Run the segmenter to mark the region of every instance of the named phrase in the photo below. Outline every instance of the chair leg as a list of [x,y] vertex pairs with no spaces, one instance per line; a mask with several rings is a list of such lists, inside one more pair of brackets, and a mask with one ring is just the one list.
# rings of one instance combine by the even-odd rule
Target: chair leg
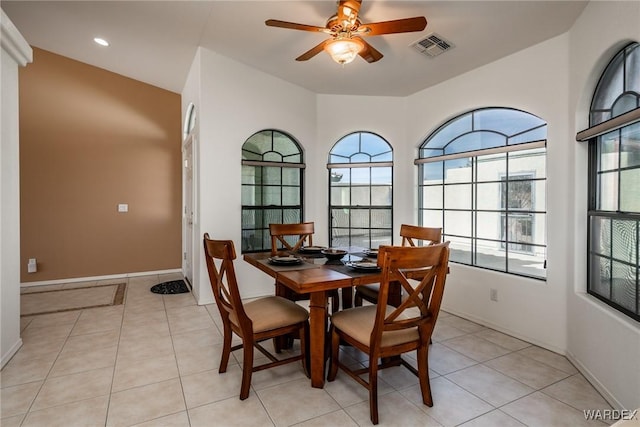
[[418,348],[417,352],[418,370],[418,374],[421,391],[424,404],[430,407],[434,406],[433,405],[433,401],[430,386],[428,370],[428,346],[425,345]]
[[223,329],[223,347],[221,359],[219,368],[219,372],[222,373],[226,372],[229,359],[231,351],[231,345],[232,337],[233,333],[227,319],[222,323],[224,324]]
[[331,345],[331,353],[330,360],[329,371],[327,379],[329,382],[334,381],[337,375],[339,364],[339,350],[340,338],[333,326],[330,327]]
[[377,390],[378,364],[378,360],[370,357],[369,362],[369,389],[370,411],[370,416],[371,422],[375,425],[379,424],[378,411],[378,395]]
[[240,396],[240,400],[245,400],[249,396],[251,381],[253,366],[253,356],[254,348],[253,337],[243,340],[243,370],[241,388]]
[[300,335],[300,349],[302,357],[303,370],[304,370],[306,376],[310,379],[310,362],[309,339],[309,334],[310,334],[308,322],[305,322],[299,333]]

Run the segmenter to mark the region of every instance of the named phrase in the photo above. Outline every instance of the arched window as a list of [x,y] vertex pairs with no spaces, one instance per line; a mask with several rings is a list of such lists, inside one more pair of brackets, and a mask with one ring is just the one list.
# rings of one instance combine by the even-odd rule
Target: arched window
[[419,165],[419,221],[423,226],[443,227],[443,239],[451,241],[451,261],[515,274],[544,279],[546,275],[546,123],[534,115],[518,110],[506,108],[486,108],[468,112],[445,123],[428,137],[420,146],[419,158],[415,163]]
[[587,292],[635,319],[640,321],[640,240],[639,236],[640,230],[640,48],[638,43],[632,43],[616,54],[603,73],[593,96],[590,112],[590,128],[580,133],[578,140],[589,140],[589,178],[588,281]]
[[364,248],[376,248],[380,245],[392,243],[393,207],[393,188],[392,184],[393,168],[393,151],[388,142],[378,135],[367,132],[355,132],[344,137],[337,142],[330,151],[328,164],[330,196],[330,245],[334,247],[354,246]]
[[269,223],[297,223],[303,221],[303,171],[305,167],[301,148],[291,135],[275,130],[263,130],[252,135],[242,146],[242,252],[256,252],[270,249]]

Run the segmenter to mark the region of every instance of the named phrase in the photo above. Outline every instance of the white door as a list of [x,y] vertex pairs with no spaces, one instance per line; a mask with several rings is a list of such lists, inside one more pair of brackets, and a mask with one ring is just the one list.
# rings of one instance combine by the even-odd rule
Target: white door
[[193,202],[193,149],[195,136],[190,133],[183,146],[183,198],[184,202],[183,211],[183,255],[182,268],[184,276],[188,280],[190,285],[193,285],[193,241],[194,243],[193,230],[194,211]]

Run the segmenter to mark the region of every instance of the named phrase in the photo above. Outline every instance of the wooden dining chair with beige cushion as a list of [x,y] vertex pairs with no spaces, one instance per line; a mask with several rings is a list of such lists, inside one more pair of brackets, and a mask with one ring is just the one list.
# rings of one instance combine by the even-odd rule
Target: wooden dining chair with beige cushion
[[[416,246],[422,243],[422,245],[430,245],[441,242],[442,236],[442,228],[426,227],[403,224],[401,224],[400,235],[402,238],[402,246]],[[361,306],[364,300],[374,304],[378,301],[379,284],[364,285],[357,286],[354,298],[354,306]],[[398,305],[401,299],[401,295],[393,295],[393,292],[390,298],[391,305]]]
[[[382,270],[382,278],[377,305],[368,305],[340,311],[331,317],[331,355],[328,381],[334,381],[339,367],[355,380],[369,390],[370,416],[373,424],[378,424],[377,378],[378,370],[391,366],[403,365],[418,376],[421,390],[423,403],[428,406],[433,405],[428,375],[428,354],[429,344],[438,316],[443,295],[447,273],[449,254],[449,242],[428,246],[418,247],[382,246],[379,251],[378,264]],[[368,355],[369,361],[369,368],[353,369],[339,362],[339,346],[341,341],[354,347]],[[387,304],[389,285],[393,281],[398,281],[408,296],[397,308]],[[417,350],[418,370],[402,359],[401,354]],[[417,286],[409,282],[422,276]],[[359,377],[366,373],[368,377]],[[379,366],[379,360],[384,361]]]
[[[296,252],[305,246],[313,246],[314,222],[303,222],[305,223],[281,224],[269,223],[269,228],[271,239],[271,255],[274,256],[278,254],[281,248],[288,252]],[[297,294],[284,286],[276,282],[276,294],[293,301],[308,300],[309,294]],[[328,292],[331,299],[331,309],[334,313],[339,307],[339,294],[337,290]]]
[[[212,289],[223,323],[223,347],[219,373],[225,373],[231,352],[243,348],[243,368],[240,399],[244,401],[249,395],[252,373],[261,370],[301,360],[305,371],[308,372],[306,361],[306,348],[309,334],[308,311],[293,302],[277,296],[269,296],[243,303],[239,291],[234,269],[234,261],[236,257],[234,245],[231,240],[212,240],[206,232],[204,238],[204,247],[206,262]],[[300,355],[278,360],[259,343],[265,340],[290,334],[294,334],[300,337]],[[254,346],[271,361],[257,366],[253,366]],[[242,343],[232,347],[231,344],[233,332],[242,339]]]

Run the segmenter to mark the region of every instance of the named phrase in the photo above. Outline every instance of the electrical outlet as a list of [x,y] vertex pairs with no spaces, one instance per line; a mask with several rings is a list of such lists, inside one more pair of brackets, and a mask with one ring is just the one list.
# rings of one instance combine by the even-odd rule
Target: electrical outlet
[[493,301],[497,302],[498,300],[498,294],[497,289],[490,289],[490,300]]

